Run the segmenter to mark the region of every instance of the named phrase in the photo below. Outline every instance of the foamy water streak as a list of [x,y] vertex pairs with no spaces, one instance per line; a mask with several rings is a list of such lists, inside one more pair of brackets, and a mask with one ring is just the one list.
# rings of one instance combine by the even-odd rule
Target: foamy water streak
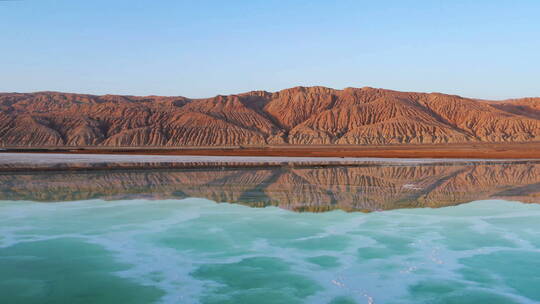
[[[81,201],[68,204],[37,204],[30,202],[3,201],[0,207],[3,217],[0,227],[0,263],[26,265],[33,268],[3,272],[1,291],[22,289],[33,291],[26,296],[2,292],[3,300],[23,299],[30,303],[32,299],[69,300],[54,292],[61,280],[49,273],[59,270],[52,260],[62,258],[67,275],[76,276],[70,279],[90,279],[90,286],[103,287],[99,282],[111,282],[121,294],[105,293],[105,298],[95,295],[101,291],[80,289],[81,302],[99,299],[103,303],[125,300],[127,294],[140,295],[130,299],[167,303],[232,303],[236,302],[339,303],[408,303],[461,302],[534,303],[540,300],[538,273],[540,269],[540,205],[495,200],[480,201],[453,207],[434,209],[409,209],[367,214],[336,211],[324,213],[296,213],[276,208],[254,209],[239,205],[219,204],[203,199],[188,198],[181,200],[127,200],[108,202],[99,200]],[[71,274],[70,267],[77,269],[79,263],[91,263],[94,269]],[[62,257],[49,255],[47,245],[63,248]],[[78,248],[84,247],[93,254],[77,261]]]

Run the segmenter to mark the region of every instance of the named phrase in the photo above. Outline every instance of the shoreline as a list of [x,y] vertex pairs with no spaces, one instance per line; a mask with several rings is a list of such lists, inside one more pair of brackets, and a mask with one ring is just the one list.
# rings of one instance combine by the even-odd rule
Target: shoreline
[[403,166],[442,165],[493,164],[500,164],[509,163],[513,164],[534,163],[540,162],[540,159],[502,159],[446,158],[405,158],[341,157],[305,157],[283,156],[227,156],[205,155],[168,155],[114,154],[50,153],[10,153],[2,152],[0,156],[0,173],[17,172],[48,171],[86,171],[109,170],[150,170],[173,169],[184,169],[188,170],[199,169],[261,168],[278,167],[311,167],[354,166],[358,167],[367,166]]
[[4,153],[60,153],[75,154],[142,155],[199,156],[281,157],[311,157],[318,158],[327,157],[350,158],[389,158],[414,159],[540,159],[540,142],[526,142],[524,143],[485,143],[451,144],[386,145],[372,146],[344,145],[281,145],[269,146],[183,147],[57,147],[1,147],[0,152],[0,159]]

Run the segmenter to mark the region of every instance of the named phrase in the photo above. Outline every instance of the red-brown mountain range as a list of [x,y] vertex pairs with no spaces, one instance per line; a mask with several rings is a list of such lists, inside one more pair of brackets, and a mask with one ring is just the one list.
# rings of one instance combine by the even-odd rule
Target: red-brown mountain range
[[322,87],[297,87],[273,93],[261,91],[202,99],[149,96],[145,97],[110,95],[102,96],[52,92],[22,93],[0,93],[0,145],[5,146],[188,146],[215,146],[301,144],[355,144],[366,145],[381,144],[499,142],[524,142],[540,140],[540,98],[529,98],[501,101],[478,100],[437,93],[413,93],[371,88],[349,88],[338,90]]

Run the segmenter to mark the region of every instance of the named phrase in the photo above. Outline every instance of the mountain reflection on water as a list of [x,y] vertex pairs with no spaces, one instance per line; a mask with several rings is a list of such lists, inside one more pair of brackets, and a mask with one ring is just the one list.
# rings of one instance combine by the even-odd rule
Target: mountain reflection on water
[[500,163],[397,164],[371,164],[363,166],[310,167],[294,168],[289,167],[229,169],[111,171],[78,172],[0,173],[0,200],[24,200],[46,202],[58,202],[94,199],[119,200],[136,198],[155,199],[180,199],[190,197],[204,198],[219,202],[225,202],[256,207],[274,206],[299,212],[322,212],[336,209],[365,212],[403,208],[429,207],[434,208],[456,205],[476,200],[497,198],[532,203],[540,203],[540,163],[536,162]]
[[[261,169],[101,171],[0,174],[0,303],[232,303],[274,304],[281,303],[540,303],[540,205],[507,201],[540,202],[540,162],[498,163],[474,163],[364,165],[317,168],[280,167]],[[371,213],[323,212],[328,210],[363,211],[398,209],[413,208]],[[277,206],[288,210],[319,212],[291,212],[276,208],[250,208],[246,207]],[[416,207],[459,206],[435,209]],[[39,203],[35,201],[68,203]]]

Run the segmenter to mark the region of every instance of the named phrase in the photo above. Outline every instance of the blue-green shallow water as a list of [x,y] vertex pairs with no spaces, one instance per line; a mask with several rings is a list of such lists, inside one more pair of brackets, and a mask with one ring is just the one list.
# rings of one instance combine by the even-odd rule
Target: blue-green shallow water
[[369,213],[347,213],[339,210],[323,213],[297,213],[273,207],[255,208],[230,204],[218,204],[205,199],[188,198],[180,200],[132,200],[112,201],[92,200],[55,204],[47,204],[19,201],[1,201],[0,209],[0,303],[535,303],[540,301],[540,205],[515,202],[488,200],[437,209],[411,209]]

